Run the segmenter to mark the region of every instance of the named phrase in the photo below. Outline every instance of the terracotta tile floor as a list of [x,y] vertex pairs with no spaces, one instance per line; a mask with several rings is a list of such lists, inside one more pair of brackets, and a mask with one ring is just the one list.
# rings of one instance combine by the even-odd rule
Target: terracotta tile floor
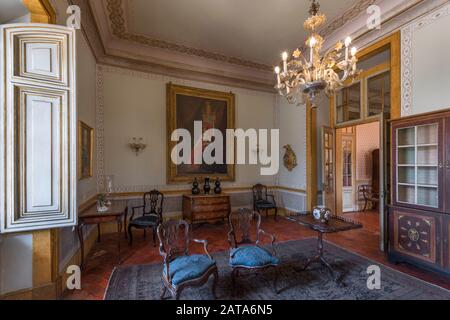
[[[450,279],[430,272],[424,271],[409,265],[396,265],[388,262],[386,255],[379,250],[379,237],[378,214],[374,212],[350,213],[343,216],[363,223],[364,228],[336,234],[326,235],[325,239],[348,250],[426,281],[450,289]],[[88,300],[93,299],[103,299],[109,278],[116,263],[117,259],[115,254],[117,246],[117,240],[116,235],[104,235],[101,243],[96,244],[87,260],[86,267],[82,274],[82,290],[71,292],[66,292],[64,299]],[[147,231],[147,236],[144,240],[142,231],[136,230],[132,247],[128,246],[126,239],[123,239],[122,248],[123,265],[161,263],[162,259],[158,252],[158,248],[153,246],[152,242],[151,231]],[[315,233],[299,225],[282,218],[277,222],[270,218],[263,218],[262,228],[276,236],[278,242],[303,239],[316,236]],[[193,236],[199,239],[207,239],[209,243],[209,251],[212,253],[229,249],[227,238],[228,227],[220,225],[203,225],[194,229]],[[201,245],[192,244],[191,251],[199,254],[203,249]]]

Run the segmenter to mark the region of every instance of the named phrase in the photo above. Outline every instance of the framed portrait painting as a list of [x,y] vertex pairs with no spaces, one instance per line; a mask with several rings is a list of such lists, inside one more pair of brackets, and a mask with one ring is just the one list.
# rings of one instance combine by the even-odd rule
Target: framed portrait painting
[[[200,178],[207,177],[214,178],[218,177],[223,181],[234,181],[235,177],[235,168],[234,164],[227,164],[225,159],[227,159],[226,148],[226,129],[235,129],[235,95],[231,93],[214,91],[176,85],[169,83],[167,86],[167,156],[167,179],[168,183],[175,183],[192,181],[195,177]],[[189,151],[184,150],[179,153],[185,160],[187,155],[182,153],[187,152],[188,157],[193,157],[195,151],[201,149],[202,153],[216,139],[212,137],[209,139],[198,139],[199,135],[203,137],[214,129],[219,130],[223,137],[223,153],[222,157],[223,161],[218,161],[211,164],[206,164],[203,158],[199,161],[189,161],[178,164],[174,163],[171,158],[172,152],[179,142],[172,140],[172,133],[177,129],[185,129],[184,132],[189,132],[191,138]]]
[[79,120],[78,137],[78,176],[79,180],[85,179],[93,176],[93,148],[94,140],[93,129],[86,124]]

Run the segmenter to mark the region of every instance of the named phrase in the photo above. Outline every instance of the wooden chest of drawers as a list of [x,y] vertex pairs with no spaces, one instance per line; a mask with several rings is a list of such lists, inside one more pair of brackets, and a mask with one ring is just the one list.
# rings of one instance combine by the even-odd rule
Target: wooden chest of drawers
[[226,221],[230,212],[231,208],[230,201],[230,196],[225,194],[219,195],[183,195],[183,219],[190,223],[203,222],[217,220],[221,220]]

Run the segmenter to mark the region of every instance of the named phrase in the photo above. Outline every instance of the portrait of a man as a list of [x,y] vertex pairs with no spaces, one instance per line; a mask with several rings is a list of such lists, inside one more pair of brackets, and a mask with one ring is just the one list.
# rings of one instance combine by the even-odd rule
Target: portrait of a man
[[[208,130],[215,129],[221,132],[223,137],[226,137],[226,129],[234,129],[234,94],[167,84],[168,95],[168,150],[168,178],[169,182],[174,182],[189,181],[196,177],[218,177],[223,180],[234,180],[234,165],[227,165],[225,161],[221,163],[207,164],[203,161],[201,164],[195,163],[194,158],[195,150],[199,150],[204,151],[214,138],[208,136]],[[191,161],[177,165],[173,163],[170,154],[177,142],[171,141],[171,133],[177,129],[184,129],[188,131],[193,138],[190,151]],[[195,140],[195,123],[201,122],[201,134],[203,139]],[[226,159],[226,142],[224,138],[223,143],[223,159]]]

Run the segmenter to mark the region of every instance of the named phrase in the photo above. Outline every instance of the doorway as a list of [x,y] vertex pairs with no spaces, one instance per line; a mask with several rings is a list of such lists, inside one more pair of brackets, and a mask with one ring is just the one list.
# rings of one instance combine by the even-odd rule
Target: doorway
[[336,199],[335,212],[339,215],[358,212],[374,212],[378,209],[379,200],[380,170],[380,149],[381,145],[380,140],[380,126],[379,121],[375,121],[367,123],[336,129]]
[[[337,176],[339,170],[343,176],[344,170],[337,167],[337,136],[345,130],[351,127],[356,131],[359,125],[378,122],[378,131],[374,131],[371,135],[379,137],[379,184],[379,202],[377,206],[377,215],[373,214],[374,219],[378,219],[377,228],[377,238],[379,242],[379,248],[383,251],[387,250],[388,238],[388,227],[387,206],[390,202],[390,183],[391,179],[390,164],[390,137],[389,119],[395,119],[400,117],[401,104],[399,92],[400,84],[400,33],[395,33],[362,50],[358,55],[358,68],[364,70],[352,81],[347,81],[342,89],[331,95],[316,111],[317,127],[307,121],[307,132],[317,130],[317,140],[320,150],[318,154],[318,162],[315,157],[307,158],[308,181],[317,181],[318,188],[314,188],[314,183],[307,191],[308,208],[317,204],[326,206],[336,213],[339,212],[337,208],[338,197],[343,198],[344,194],[337,191]],[[345,196],[350,199],[357,199],[355,203],[346,202],[346,212],[341,214],[351,219],[353,214],[350,210],[364,209],[365,202],[358,195],[358,187],[360,183],[356,181],[358,174],[353,166],[356,160],[353,156],[355,151],[347,146],[345,164],[353,171],[347,170],[346,174],[347,188]],[[309,154],[313,154],[316,143],[312,134],[307,143]],[[319,172],[313,170],[314,163],[318,164]],[[350,144],[359,143],[356,138]]]

